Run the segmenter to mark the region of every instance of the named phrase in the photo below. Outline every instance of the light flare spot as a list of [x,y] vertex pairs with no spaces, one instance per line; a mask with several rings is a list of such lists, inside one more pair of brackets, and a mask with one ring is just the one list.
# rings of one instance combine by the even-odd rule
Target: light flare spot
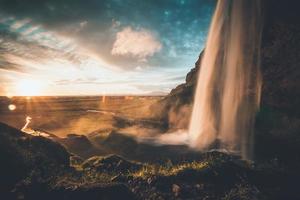
[[9,110],[12,111],[16,110],[16,105],[12,104],[11,103],[8,107]]

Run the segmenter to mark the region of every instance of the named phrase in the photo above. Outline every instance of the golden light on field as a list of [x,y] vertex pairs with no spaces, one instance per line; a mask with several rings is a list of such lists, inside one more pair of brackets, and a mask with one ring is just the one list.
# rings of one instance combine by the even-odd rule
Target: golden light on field
[[8,107],[8,108],[10,111],[14,111],[16,108],[17,107],[13,104],[10,104]]
[[20,80],[16,85],[16,91],[17,95],[22,96],[36,96],[41,94],[42,84],[40,81],[34,80]]

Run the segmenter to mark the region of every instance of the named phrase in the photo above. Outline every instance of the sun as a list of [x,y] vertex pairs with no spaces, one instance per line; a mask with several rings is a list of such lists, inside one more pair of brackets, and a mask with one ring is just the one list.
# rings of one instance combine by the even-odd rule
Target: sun
[[27,79],[29,80],[21,80],[17,82],[16,87],[16,93],[20,96],[36,96],[40,94],[41,93],[41,89],[42,85],[40,81],[35,80],[31,80]]

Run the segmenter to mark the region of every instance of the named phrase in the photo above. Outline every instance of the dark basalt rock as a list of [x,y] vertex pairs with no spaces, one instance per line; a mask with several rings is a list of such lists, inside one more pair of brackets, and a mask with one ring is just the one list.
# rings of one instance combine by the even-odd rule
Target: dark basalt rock
[[99,185],[96,184],[92,186],[91,185],[82,187],[74,188],[65,188],[54,190],[51,195],[55,198],[47,198],[50,199],[55,199],[58,197],[64,197],[64,199],[75,200],[80,200],[84,199],[95,200],[101,199],[110,200],[115,200],[119,199],[126,200],[135,200],[136,198],[134,194],[124,185],[123,184],[119,184]]
[[122,155],[131,155],[135,154],[138,144],[136,140],[132,137],[127,135],[115,132],[111,132],[108,136],[104,141],[102,141],[100,145],[107,149],[111,152],[115,154]]
[[[153,116],[159,119],[164,122],[169,129],[176,128],[187,128],[191,112],[191,108],[193,103],[194,92],[196,87],[198,72],[200,68],[200,64],[203,53],[201,53],[196,63],[194,68],[192,68],[190,72],[186,75],[186,82],[182,84],[171,90],[171,91],[165,98],[161,100],[156,104],[153,105],[151,109],[153,112]],[[181,109],[185,106],[189,108],[183,117],[180,113]],[[176,119],[172,121],[171,117],[173,114],[177,116],[181,116]],[[180,123],[181,118],[187,118],[184,124]],[[179,122],[181,126],[178,127]]]
[[118,183],[104,184],[97,184],[99,183],[81,185],[80,187],[76,186],[72,186],[58,185],[52,188],[44,184],[40,184],[31,185],[28,187],[23,187],[20,191],[20,188],[18,192],[22,191],[22,199],[28,199],[32,200],[39,199],[51,200],[55,199],[76,200],[84,200],[82,199],[95,200],[101,199],[110,200],[116,200],[121,199],[128,200],[132,200],[136,199],[133,193],[123,184]]
[[33,172],[38,173],[45,178],[49,177],[60,171],[69,167],[69,153],[59,144],[48,139],[41,137],[32,136],[22,132],[14,128],[8,126],[4,124],[0,123],[0,178],[0,193],[7,191],[12,189],[17,182],[28,176]]
[[[42,137],[29,135],[7,125],[0,123],[0,180],[0,197],[4,199],[68,199],[72,200],[81,199],[126,199],[130,200],[135,198],[132,192],[124,184],[106,182],[80,181],[85,180],[84,176],[91,173],[105,173],[109,174],[124,173],[140,169],[141,165],[137,163],[130,162],[118,156],[114,155],[98,159],[92,158],[81,165],[86,165],[93,166],[96,172],[89,171],[85,174],[70,167],[70,155],[62,145],[49,139]],[[72,155],[76,161],[76,165],[80,165],[81,160],[80,157]]]
[[67,150],[72,153],[84,158],[88,158],[93,155],[102,155],[106,154],[104,150],[99,147],[95,147],[89,139],[85,135],[69,134],[64,138],[56,138],[55,140],[62,144],[62,145],[66,147]]

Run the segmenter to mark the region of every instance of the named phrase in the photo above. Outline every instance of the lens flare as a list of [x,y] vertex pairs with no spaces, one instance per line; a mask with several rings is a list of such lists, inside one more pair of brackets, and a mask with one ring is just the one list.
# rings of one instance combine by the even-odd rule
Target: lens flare
[[11,103],[8,107],[8,108],[10,111],[14,111],[16,109],[16,105],[12,104]]

